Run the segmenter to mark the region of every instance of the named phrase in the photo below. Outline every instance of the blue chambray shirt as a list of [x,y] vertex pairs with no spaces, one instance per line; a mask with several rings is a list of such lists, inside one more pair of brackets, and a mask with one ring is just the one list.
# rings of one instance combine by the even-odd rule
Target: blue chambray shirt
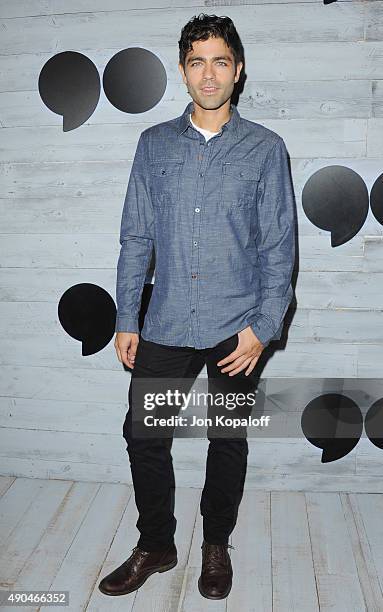
[[141,335],[146,340],[167,345],[188,346],[199,349],[211,347],[250,325],[259,340],[266,346],[272,340],[280,338],[285,314],[293,295],[291,282],[295,253],[295,214],[294,197],[284,140],[272,130],[241,117],[236,107],[231,103],[232,116],[217,134],[208,140],[191,124],[189,114],[194,110],[191,100],[180,117],[146,128],[140,135],[130,175],[122,214],[116,288],[117,312],[115,331],[139,333],[138,320],[143,288],[153,249],[155,253],[155,280]]

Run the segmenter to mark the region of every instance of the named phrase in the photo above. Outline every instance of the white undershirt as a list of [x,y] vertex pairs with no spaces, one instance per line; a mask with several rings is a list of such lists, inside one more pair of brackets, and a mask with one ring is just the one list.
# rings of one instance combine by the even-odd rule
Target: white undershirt
[[206,141],[207,141],[213,136],[219,133],[220,132],[214,132],[204,129],[201,128],[194,123],[191,116],[191,112],[190,114],[190,120],[193,126],[200,132],[205,136]]

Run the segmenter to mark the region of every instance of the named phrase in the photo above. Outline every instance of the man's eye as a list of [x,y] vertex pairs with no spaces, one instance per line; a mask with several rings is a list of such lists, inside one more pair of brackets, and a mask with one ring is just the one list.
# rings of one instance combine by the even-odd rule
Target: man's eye
[[[220,64],[224,66],[227,66],[227,63],[223,61],[220,61],[216,63]],[[192,62],[191,65],[192,67],[196,65],[201,64],[201,62]]]

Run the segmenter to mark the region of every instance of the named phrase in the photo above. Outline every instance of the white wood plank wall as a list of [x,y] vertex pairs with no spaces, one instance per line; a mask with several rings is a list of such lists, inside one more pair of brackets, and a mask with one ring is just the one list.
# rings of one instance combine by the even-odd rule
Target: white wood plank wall
[[[0,88],[0,200],[1,214],[0,325],[1,340],[0,471],[3,475],[130,482],[130,472],[121,429],[126,410],[125,397],[130,378],[116,359],[112,343],[98,354],[82,358],[80,345],[67,336],[57,320],[57,303],[64,291],[74,283],[89,282],[102,286],[115,298],[115,271],[118,254],[118,233],[123,201],[135,146],[140,132],[149,125],[180,115],[189,99],[178,72],[178,39],[182,26],[199,11],[232,17],[245,46],[247,81],[238,105],[241,114],[276,131],[285,139],[291,158],[299,221],[299,271],[296,288],[297,309],[291,325],[286,349],[275,353],[263,370],[263,376],[340,377],[380,378],[383,373],[383,228],[370,213],[360,233],[344,246],[331,249],[329,235],[312,225],[301,210],[301,191],[313,171],[330,164],[343,164],[358,171],[370,188],[383,169],[383,1],[339,1],[325,7],[320,0],[251,1],[143,0],[138,4],[128,0],[0,0]],[[154,51],[166,66],[168,85],[162,102],[150,112],[129,116],[112,107],[102,90],[98,107],[85,125],[63,134],[61,117],[48,110],[40,99],[37,83],[41,67],[55,54],[68,49],[85,53],[96,65],[101,76],[107,61],[119,50],[138,45]],[[327,466],[320,463],[320,452],[304,440],[251,441],[248,486],[261,487],[330,490],[382,491],[382,453],[365,439],[345,458]],[[206,456],[196,452],[195,441],[175,440],[174,455],[180,484],[201,486]],[[205,450],[206,440],[196,442]]]

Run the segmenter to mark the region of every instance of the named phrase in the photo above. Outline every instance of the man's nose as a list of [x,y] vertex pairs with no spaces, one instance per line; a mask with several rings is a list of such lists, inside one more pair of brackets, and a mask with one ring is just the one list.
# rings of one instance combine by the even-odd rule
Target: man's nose
[[214,79],[214,71],[212,67],[207,65],[208,66],[205,66],[203,73],[203,78],[206,79]]

